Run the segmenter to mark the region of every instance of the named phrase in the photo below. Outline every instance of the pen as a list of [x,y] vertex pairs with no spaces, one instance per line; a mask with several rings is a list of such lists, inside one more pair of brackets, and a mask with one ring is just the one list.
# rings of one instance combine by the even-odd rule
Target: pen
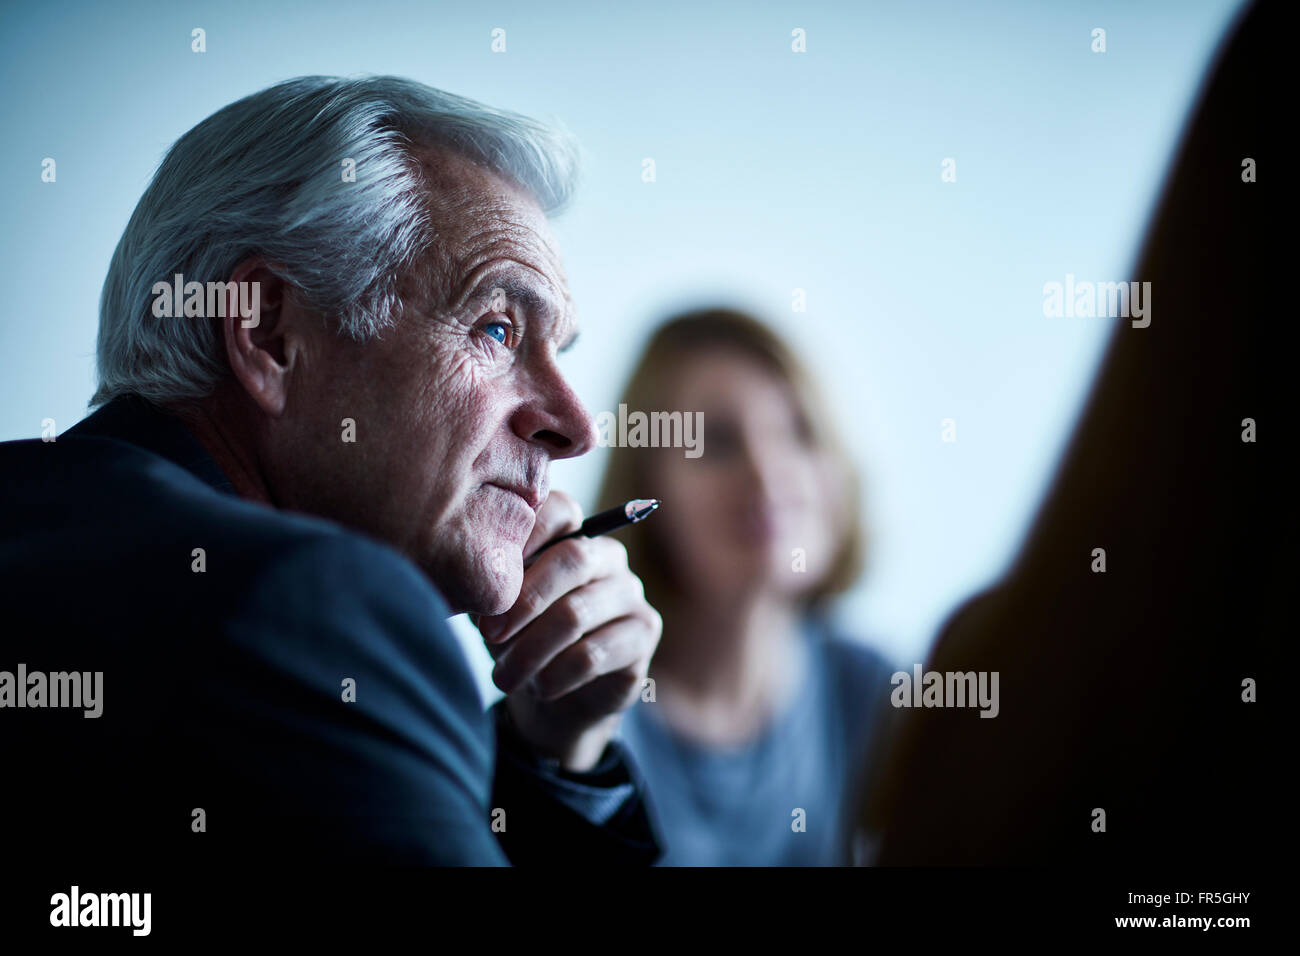
[[553,539],[545,544],[530,556],[525,566],[530,565],[546,550],[562,541],[580,536],[589,538],[600,536],[641,521],[658,508],[661,502],[657,499],[632,499],[621,505],[596,514],[584,519],[579,529]]

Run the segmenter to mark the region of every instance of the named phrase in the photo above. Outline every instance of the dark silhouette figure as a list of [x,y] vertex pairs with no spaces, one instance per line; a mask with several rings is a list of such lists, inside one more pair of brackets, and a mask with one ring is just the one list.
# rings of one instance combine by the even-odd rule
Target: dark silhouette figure
[[[1285,637],[1263,607],[1276,590],[1274,560],[1264,538],[1278,535],[1281,513],[1261,499],[1263,443],[1278,440],[1280,427],[1266,394],[1263,285],[1284,275],[1271,264],[1277,248],[1264,229],[1269,183],[1283,176],[1263,156],[1264,37],[1280,30],[1273,7],[1260,4],[1244,12],[1200,96],[1132,278],[1152,282],[1151,325],[1140,329],[1119,318],[1080,424],[1019,556],[1002,582],[962,606],[941,633],[926,670],[1000,672],[1000,716],[990,720],[963,709],[899,710],[900,731],[863,811],[866,827],[879,841],[875,862],[887,865],[1251,861],[1266,853],[1266,702],[1289,691],[1263,680],[1266,646]],[[1259,680],[1260,704],[1242,701],[1247,678]],[[1261,183],[1242,180],[1246,159],[1259,163]],[[1247,418],[1260,426],[1259,445],[1242,440]],[[1093,571],[1097,548],[1105,549],[1106,572]],[[1105,811],[1105,833],[1093,829],[1097,808]]]

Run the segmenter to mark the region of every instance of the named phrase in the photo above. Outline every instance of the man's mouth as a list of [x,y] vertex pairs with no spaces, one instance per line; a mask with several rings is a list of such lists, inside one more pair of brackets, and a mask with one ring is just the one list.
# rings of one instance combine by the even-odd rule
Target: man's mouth
[[545,497],[540,489],[525,485],[513,485],[500,482],[488,482],[491,486],[512,494],[522,499],[526,506],[535,514]]

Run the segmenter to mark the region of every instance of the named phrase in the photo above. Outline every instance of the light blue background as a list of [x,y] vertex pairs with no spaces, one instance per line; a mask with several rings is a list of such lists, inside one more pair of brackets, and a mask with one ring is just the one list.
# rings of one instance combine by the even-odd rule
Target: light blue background
[[[397,73],[505,108],[567,123],[586,152],[584,184],[571,209],[555,222],[584,331],[566,366],[592,412],[615,409],[624,376],[650,327],[671,308],[713,299],[753,307],[779,326],[817,369],[864,474],[875,564],[842,609],[848,625],[902,661],[918,660],[952,605],[1003,569],[1043,492],[1098,362],[1107,320],[1043,318],[1042,287],[1047,281],[1126,279],[1195,91],[1238,2],[798,3],[375,3],[40,4],[0,14],[5,222],[0,251],[8,307],[0,329],[0,439],[38,436],[43,417],[64,429],[83,416],[91,392],[98,297],[109,257],[141,192],[170,142],[219,107],[281,79],[300,74]],[[602,452],[557,466],[553,481],[590,503],[604,458]],[[57,184],[41,183],[41,160],[57,159]],[[940,420],[956,419],[958,442],[940,442]],[[190,30],[207,30],[207,53],[190,52]],[[1107,30],[1107,53],[1090,52],[1092,28]],[[957,159],[957,183],[939,181],[944,157]],[[494,27],[506,28],[507,53],[489,51]],[[790,52],[794,27],[807,30],[807,53]],[[791,312],[794,288],[806,289],[808,312]],[[644,157],[656,160],[658,182],[640,180]],[[1156,288],[1151,320],[1163,320]]]

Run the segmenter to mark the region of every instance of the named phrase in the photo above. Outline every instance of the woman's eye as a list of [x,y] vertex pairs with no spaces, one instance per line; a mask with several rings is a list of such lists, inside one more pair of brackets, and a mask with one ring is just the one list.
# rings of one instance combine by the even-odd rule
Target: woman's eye
[[739,436],[736,429],[724,424],[711,426],[706,426],[705,439],[705,446],[715,459],[732,455],[739,449]]

